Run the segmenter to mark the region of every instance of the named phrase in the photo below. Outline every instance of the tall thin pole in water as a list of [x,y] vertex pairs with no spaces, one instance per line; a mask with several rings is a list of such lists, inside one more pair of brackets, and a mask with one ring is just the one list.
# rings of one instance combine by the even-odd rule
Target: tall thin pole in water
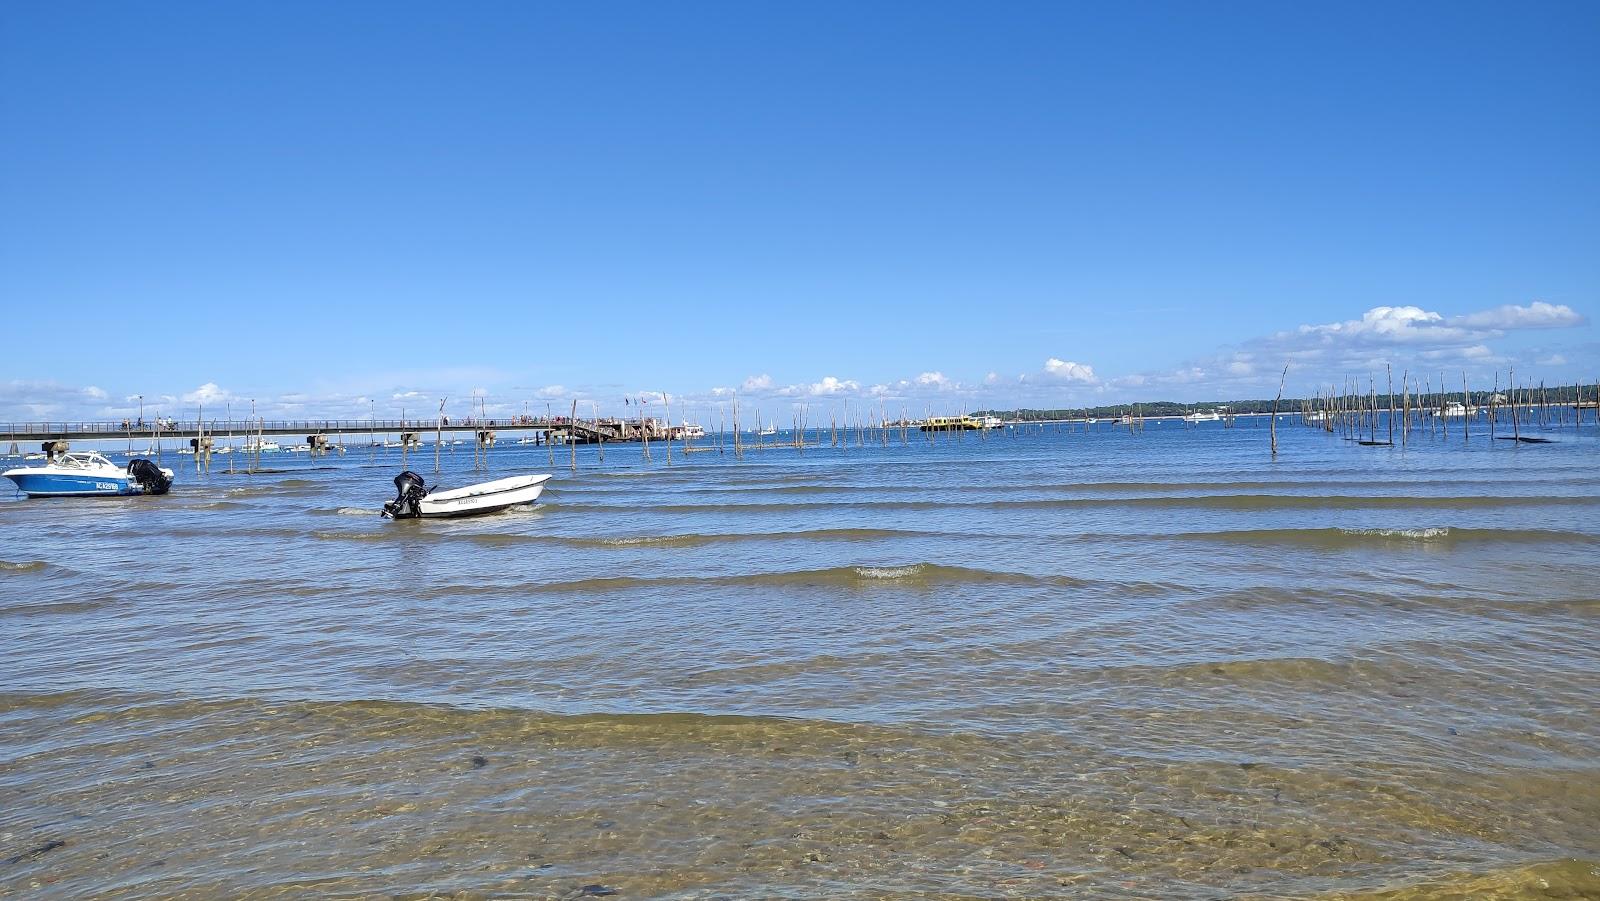
[[442,439],[442,424],[443,412],[448,397],[441,399],[436,419],[435,465],[435,473],[438,474],[441,470],[441,462],[440,458]]
[[1286,379],[1288,364],[1286,364],[1280,379],[1280,385],[1277,396],[1274,403],[1271,424],[1271,433],[1270,437],[1271,455],[1275,458],[1277,454],[1277,447],[1276,426],[1278,411]]
[[1508,369],[1508,382],[1510,386],[1511,396],[1511,416],[1513,421],[1514,435],[1514,440],[1520,443],[1520,430],[1514,374],[1514,368]]
[[1403,370],[1402,383],[1403,396],[1402,401],[1402,424],[1401,429],[1402,447],[1407,446],[1410,423],[1410,389],[1408,377],[1408,370]]
[[1463,390],[1463,439],[1464,445],[1469,443],[1470,403],[1470,396],[1465,371],[1462,372]]
[[1376,442],[1376,406],[1375,383],[1373,378],[1369,373],[1368,418],[1369,438],[1372,442]]
[[1490,410],[1489,411],[1489,421],[1491,441],[1495,439],[1496,428],[1498,413],[1498,372],[1496,369],[1494,380],[1494,387],[1489,399]]
[[1393,391],[1392,368],[1390,364],[1386,362],[1386,369],[1388,384],[1387,412],[1388,442],[1392,447],[1393,444],[1394,430],[1394,402]]
[[662,391],[662,397],[664,408],[664,414],[666,422],[666,432],[665,436],[667,456],[666,457],[666,462],[670,467],[672,460],[672,431],[670,407],[670,402],[666,393]]
[[572,402],[570,419],[569,420],[568,440],[570,455],[570,468],[575,473],[577,469],[576,464],[576,434],[575,430],[577,402],[575,398]]

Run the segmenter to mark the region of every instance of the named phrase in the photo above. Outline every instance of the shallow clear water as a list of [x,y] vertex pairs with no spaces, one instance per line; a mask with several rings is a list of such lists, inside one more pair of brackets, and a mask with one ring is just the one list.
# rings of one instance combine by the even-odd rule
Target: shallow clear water
[[579,448],[575,474],[565,448],[495,447],[488,476],[471,472],[471,448],[412,454],[408,465],[447,487],[521,471],[556,473],[536,508],[468,520],[387,522],[375,516],[401,464],[396,449],[323,459],[267,454],[270,473],[194,475],[192,459],[167,456],[180,480],[169,497],[95,501],[0,500],[0,893],[47,896],[388,895],[698,897],[1291,896],[1600,897],[1600,434],[1591,423],[1540,446],[1416,434],[1407,448],[1363,447],[1286,422],[1278,461],[1268,458],[1266,427],[1154,423],[1143,433],[1047,429],[857,445],[666,457],[663,448]]

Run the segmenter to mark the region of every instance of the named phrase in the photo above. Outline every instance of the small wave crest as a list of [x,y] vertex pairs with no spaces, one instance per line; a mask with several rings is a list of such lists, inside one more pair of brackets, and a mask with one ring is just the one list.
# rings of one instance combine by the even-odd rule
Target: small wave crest
[[786,541],[865,541],[907,537],[920,537],[929,533],[869,528],[841,528],[835,529],[741,533],[726,533],[619,536],[599,538],[572,538],[565,541],[576,546],[587,546],[613,548],[644,547],[660,547],[683,548],[735,542]]
[[1450,537],[1451,531],[1450,527],[1429,527],[1425,528],[1373,528],[1339,529],[1341,533],[1351,536],[1391,539],[1426,540]]
[[822,585],[855,588],[890,586],[923,589],[943,585],[989,583],[1019,585],[1074,585],[1082,583],[1067,577],[1042,577],[1013,572],[920,562],[894,565],[853,565],[811,570],[752,574],[748,576],[730,577],[727,581],[779,586],[801,586]]
[[1181,533],[1176,537],[1181,539],[1257,545],[1264,544],[1289,544],[1331,549],[1377,547],[1444,548],[1466,543],[1541,543],[1600,544],[1600,536],[1579,532],[1537,529],[1466,528],[1450,526],[1396,526],[1359,528],[1290,528]]
[[307,511],[312,515],[323,516],[334,516],[367,517],[377,516],[379,512],[376,508],[346,507],[336,508],[313,508]]
[[21,561],[17,562],[0,560],[0,572],[36,572],[48,569],[51,565],[43,561]]
[[704,577],[688,576],[651,577],[613,576],[568,581],[494,585],[452,586],[449,591],[455,593],[578,593],[633,592],[644,588],[676,586],[707,589],[733,587],[867,589],[875,586],[924,590],[936,587],[952,587],[964,584],[1005,584],[1017,586],[1079,587],[1091,583],[1065,576],[1038,576],[1021,573],[919,562],[895,565],[847,565],[821,569],[766,572]]

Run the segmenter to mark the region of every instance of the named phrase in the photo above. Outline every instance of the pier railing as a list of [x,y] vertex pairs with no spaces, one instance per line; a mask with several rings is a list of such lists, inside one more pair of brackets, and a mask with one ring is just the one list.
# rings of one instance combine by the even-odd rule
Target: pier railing
[[197,420],[159,419],[100,422],[59,422],[55,421],[13,422],[0,425],[0,439],[20,441],[37,438],[41,440],[54,438],[109,439],[128,436],[192,436],[202,431],[207,435],[246,434],[315,434],[413,432],[493,430],[547,430],[564,428],[566,424],[562,418],[524,417],[472,418],[441,420],[402,419],[386,420],[364,419],[282,420]]

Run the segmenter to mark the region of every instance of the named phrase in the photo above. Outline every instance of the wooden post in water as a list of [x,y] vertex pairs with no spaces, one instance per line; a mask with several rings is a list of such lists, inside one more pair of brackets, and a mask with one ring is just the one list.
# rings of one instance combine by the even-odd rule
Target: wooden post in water
[[1402,383],[1403,396],[1402,401],[1402,420],[1401,435],[1403,448],[1407,446],[1410,423],[1410,393],[1408,377],[1408,370],[1403,370]]
[[644,461],[649,462],[651,459],[649,448],[649,436],[647,428],[647,422],[644,412],[644,404],[642,393],[639,399],[639,424],[642,446],[642,456]]
[[436,418],[435,466],[435,473],[438,474],[441,470],[441,461],[440,457],[442,441],[442,425],[443,411],[448,398],[441,399]]
[[1470,403],[1470,396],[1465,371],[1462,372],[1463,390],[1463,439],[1464,445],[1469,443]]
[[1376,444],[1376,426],[1379,416],[1374,378],[1369,372],[1369,392],[1366,398],[1367,410],[1366,410],[1369,433],[1369,440]]
[[569,420],[568,440],[570,455],[570,465],[571,471],[575,473],[577,469],[576,464],[576,430],[575,432],[576,418],[577,400],[573,399],[571,407],[571,412]]
[[1386,370],[1388,385],[1387,412],[1388,442],[1392,447],[1394,434],[1394,406],[1392,372],[1392,365],[1386,362]]
[[1491,448],[1495,436],[1498,412],[1497,407],[1498,385],[1498,372],[1496,369],[1494,380],[1494,387],[1489,399],[1490,410],[1489,411],[1489,421],[1491,440]]
[[1286,379],[1288,364],[1286,364],[1280,379],[1280,385],[1277,396],[1274,403],[1271,424],[1271,433],[1270,438],[1271,452],[1271,456],[1275,458],[1277,454],[1276,424],[1278,411]]
[[670,403],[666,392],[661,393],[664,409],[664,413],[666,424],[665,440],[666,444],[666,463],[669,467],[672,462],[672,432],[670,408]]
[[1511,417],[1513,421],[1514,435],[1514,440],[1520,443],[1520,430],[1516,391],[1514,375],[1514,368],[1508,369],[1508,381],[1510,385],[1511,395]]

